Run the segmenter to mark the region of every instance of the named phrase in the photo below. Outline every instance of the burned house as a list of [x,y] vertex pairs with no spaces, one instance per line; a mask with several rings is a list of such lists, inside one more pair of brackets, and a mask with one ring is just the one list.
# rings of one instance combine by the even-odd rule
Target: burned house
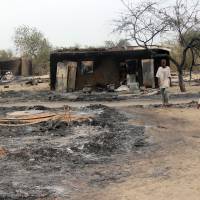
[[0,76],[6,75],[4,74],[9,71],[10,73],[11,71],[14,76],[31,76],[32,74],[32,63],[30,59],[24,58],[11,58],[13,59],[5,60],[0,61]]
[[50,58],[50,67],[51,89],[54,90],[69,92],[77,90],[81,90],[85,87],[91,87],[94,89],[97,87],[105,87],[110,84],[113,84],[115,88],[119,87],[122,84],[127,84],[127,75],[133,75],[135,79],[139,86],[152,87],[158,87],[158,82],[155,77],[157,70],[160,65],[161,59],[166,59],[168,64],[169,64],[168,56],[170,52],[166,49],[158,47],[152,47],[150,51],[137,47],[129,47],[126,49],[84,49],[62,50],[58,50],[51,53]]

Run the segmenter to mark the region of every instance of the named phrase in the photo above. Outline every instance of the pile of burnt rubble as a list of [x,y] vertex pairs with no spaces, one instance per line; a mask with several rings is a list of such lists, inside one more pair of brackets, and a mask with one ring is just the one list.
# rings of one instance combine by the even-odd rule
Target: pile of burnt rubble
[[[69,136],[70,140],[66,147],[66,154],[84,153],[101,155],[108,155],[112,153],[117,152],[129,151],[137,147],[146,145],[145,144],[144,127],[134,126],[129,125],[126,123],[127,119],[125,115],[122,114],[115,110],[115,109],[100,105],[93,105],[81,108],[79,112],[94,113],[95,117],[92,119],[90,118],[81,122],[76,121],[70,122],[61,121],[57,120],[51,120],[44,122],[36,124],[24,126],[8,127],[1,127],[0,132],[0,137],[7,137],[11,138],[29,136],[48,136],[51,138],[62,137],[64,138]],[[46,109],[48,108],[35,106],[30,108],[42,109]],[[79,134],[82,130],[84,132],[84,136],[82,135],[78,139]],[[91,133],[87,133],[86,128],[90,129],[92,126]],[[54,149],[49,148],[50,152],[53,156]],[[1,111],[8,111],[4,107]],[[27,149],[25,149],[25,152],[28,152]],[[58,154],[59,150],[55,153]],[[65,152],[59,152],[62,154]]]
[[[115,109],[100,105],[93,105],[79,109],[79,112],[90,113],[96,115],[92,120],[90,119],[80,122],[48,121],[26,126],[7,126],[9,127],[2,126],[0,130],[0,147],[2,147],[2,156],[0,156],[0,176],[4,178],[0,182],[0,199],[33,199],[59,196],[54,188],[49,185],[55,185],[64,179],[67,180],[71,173],[74,173],[97,164],[104,164],[112,162],[117,157],[125,155],[129,152],[133,152],[143,148],[149,147],[144,132],[144,127],[140,126],[134,126],[128,125],[126,116]],[[33,109],[40,109],[50,110],[47,108],[39,106],[27,108],[28,107],[0,108],[4,115],[12,110]]]

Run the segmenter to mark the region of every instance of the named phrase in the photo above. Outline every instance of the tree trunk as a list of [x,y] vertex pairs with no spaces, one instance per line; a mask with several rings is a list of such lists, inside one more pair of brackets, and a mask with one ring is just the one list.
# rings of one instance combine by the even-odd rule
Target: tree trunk
[[183,79],[183,75],[182,71],[180,72],[179,70],[179,76],[178,74],[179,80],[179,85],[181,92],[186,92],[185,84]]
[[169,59],[174,63],[177,68],[178,73],[179,83],[180,91],[182,92],[186,92],[185,84],[183,78],[183,69],[182,71],[185,60],[183,61],[181,65],[177,64],[179,63],[169,55]]

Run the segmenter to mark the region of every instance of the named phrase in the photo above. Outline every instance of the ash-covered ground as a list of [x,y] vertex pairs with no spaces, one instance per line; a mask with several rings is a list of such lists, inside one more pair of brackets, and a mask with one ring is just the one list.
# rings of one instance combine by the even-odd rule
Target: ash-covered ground
[[[72,122],[50,121],[39,123],[40,124],[13,127],[5,126],[0,126],[0,199],[7,199],[11,200],[24,199],[49,199],[53,198],[64,199],[76,199],[82,192],[86,192],[92,187],[103,187],[112,182],[121,181],[132,173],[121,166],[129,163],[129,156],[137,156],[138,152],[145,154],[153,149],[152,145],[148,143],[147,137],[145,134],[145,127],[141,126],[135,126],[128,124],[128,117],[114,109],[99,105],[91,105],[93,106],[83,107],[76,111],[94,114],[94,118],[81,122]],[[22,107],[0,108],[2,116],[8,112],[12,111],[34,109],[38,109],[53,110],[40,106],[34,107]],[[54,109],[55,112],[63,109]]]
[[[83,102],[81,101],[90,102],[98,102],[112,101],[133,100],[160,100],[160,96],[159,92],[151,95],[146,94],[142,94],[142,93],[138,95],[133,94],[127,95],[122,93],[122,94],[115,92],[93,92],[90,94],[85,93],[81,92],[66,93],[62,94],[46,90],[42,91],[23,91],[17,92],[19,91],[9,90],[11,91],[7,91],[1,92],[0,97],[0,103],[12,103],[17,101],[18,102],[36,101],[51,102],[60,102],[64,101],[73,102]],[[200,92],[192,93],[187,92],[189,93],[178,93],[174,94],[174,93],[170,94],[170,99],[173,100],[188,99],[195,98],[193,99],[199,98],[200,94]],[[153,90],[154,92],[158,90]]]

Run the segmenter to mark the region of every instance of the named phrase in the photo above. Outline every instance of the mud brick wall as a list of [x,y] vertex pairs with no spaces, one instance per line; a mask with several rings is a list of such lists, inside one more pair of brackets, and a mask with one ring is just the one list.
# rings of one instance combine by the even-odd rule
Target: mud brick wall
[[32,61],[31,60],[26,58],[22,58],[21,61],[22,59],[21,66],[21,75],[24,76],[31,76],[32,74]]
[[120,66],[118,62],[113,59],[109,57],[110,58],[103,58],[95,61],[93,67],[93,73],[87,74],[82,74],[81,67],[81,62],[78,63],[78,68],[76,80],[76,90],[79,90],[84,88],[84,87],[88,85],[94,87],[98,85],[107,86],[105,85],[111,84],[115,84],[115,88],[119,86],[119,68]]

